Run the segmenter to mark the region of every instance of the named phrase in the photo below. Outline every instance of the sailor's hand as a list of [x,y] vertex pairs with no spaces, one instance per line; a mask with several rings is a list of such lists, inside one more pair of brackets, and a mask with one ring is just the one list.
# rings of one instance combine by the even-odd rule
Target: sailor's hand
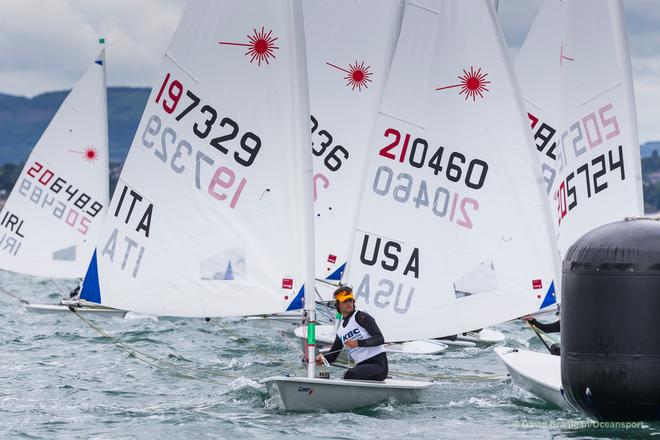
[[316,365],[320,365],[324,363],[324,361],[323,363],[324,358],[322,354],[318,354],[316,358]]
[[346,341],[345,341],[344,345],[348,348],[355,348],[359,345],[358,344],[357,340],[354,340],[350,339]]
[[526,315],[521,318],[522,320],[527,322],[532,321],[535,319],[532,315]]

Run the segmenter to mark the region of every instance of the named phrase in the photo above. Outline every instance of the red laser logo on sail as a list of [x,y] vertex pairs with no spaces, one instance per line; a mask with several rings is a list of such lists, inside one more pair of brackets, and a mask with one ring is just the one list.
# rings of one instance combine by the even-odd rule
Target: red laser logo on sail
[[251,56],[250,63],[256,60],[259,67],[262,61],[269,65],[269,58],[276,58],[274,51],[280,47],[275,46],[275,42],[278,38],[272,36],[272,30],[266,33],[263,26],[259,32],[254,27],[252,35],[248,34],[247,37],[250,42],[247,43],[223,42],[221,41],[217,43],[224,45],[243,46],[249,48],[245,55]]
[[370,67],[363,62],[359,63],[356,61],[354,65],[350,64],[348,70],[328,62],[326,64],[347,74],[344,78],[347,82],[347,86],[352,88],[353,91],[357,87],[360,92],[363,87],[368,89],[368,83],[373,81],[370,78],[373,73],[369,72]]
[[484,97],[483,93],[490,90],[484,86],[491,83],[486,80],[487,74],[482,72],[480,67],[476,72],[473,67],[470,67],[470,71],[463,70],[463,75],[458,77],[461,82],[454,85],[436,88],[436,90],[441,90],[458,87],[461,88],[459,95],[465,94],[465,99],[471,98],[475,101],[477,95],[482,98]]
[[92,162],[96,160],[98,156],[98,154],[97,149],[93,146],[87,146],[83,151],[73,150],[69,150],[69,152],[77,153],[82,155],[84,160],[87,162]]

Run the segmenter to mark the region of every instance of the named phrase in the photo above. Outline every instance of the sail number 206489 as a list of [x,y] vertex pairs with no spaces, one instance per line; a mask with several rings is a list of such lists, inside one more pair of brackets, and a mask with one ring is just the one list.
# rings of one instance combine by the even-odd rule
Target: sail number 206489
[[86,235],[95,217],[102,210],[103,205],[65,179],[59,176],[53,171],[36,160],[26,171],[27,178],[23,178],[17,192],[42,209],[52,210],[52,215],[80,233]]

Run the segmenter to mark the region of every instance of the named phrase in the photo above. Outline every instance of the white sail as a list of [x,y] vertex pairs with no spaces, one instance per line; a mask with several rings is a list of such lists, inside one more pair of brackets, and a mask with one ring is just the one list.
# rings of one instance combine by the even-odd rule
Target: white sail
[[7,201],[0,212],[0,268],[18,273],[59,278],[72,278],[84,275],[107,209],[109,198],[109,181],[106,80],[103,50],[65,99],[32,151]]
[[541,159],[548,197],[551,205],[561,256],[582,235],[595,227],[630,216],[643,215],[643,201],[640,160],[630,62],[623,18],[622,2],[615,0],[546,0],[543,5],[517,58],[515,66],[526,103],[529,121]]
[[160,315],[192,316],[224,316],[275,313],[302,307],[303,287],[313,283],[312,161],[310,152],[309,111],[303,25],[300,2],[224,1],[191,1],[168,49],[125,164],[83,286],[82,299],[121,309]]
[[[396,43],[401,17],[403,2],[399,0],[370,0],[358,2],[351,0],[329,1],[305,1],[304,8],[308,69],[309,73],[314,172],[316,278],[336,283],[341,279],[351,246],[351,235],[355,222],[360,194],[358,188],[362,180],[371,136],[387,74]],[[319,284],[319,292],[325,300],[330,299],[329,291]]]
[[470,270],[454,282],[454,287],[457,292],[461,292],[467,294],[476,294],[491,291],[497,289],[498,283],[493,261],[484,261]]
[[528,121],[531,128],[541,164],[541,170],[552,211],[556,211],[556,204],[552,196],[553,188],[558,180],[556,159],[557,149],[556,140],[560,117],[559,109],[560,66],[565,62],[571,61],[570,57],[563,55],[562,42],[562,30],[564,1],[552,0],[543,3],[521,49],[516,58],[514,65],[523,97]]
[[[509,320],[554,303],[554,284],[558,268],[557,252],[538,163],[530,138],[519,92],[492,7],[488,1],[462,1],[422,0],[409,1],[376,124],[351,257],[345,278],[355,289],[358,306],[374,315],[388,342],[450,335]],[[497,289],[469,296],[456,293],[453,283],[487,261],[495,270]]]

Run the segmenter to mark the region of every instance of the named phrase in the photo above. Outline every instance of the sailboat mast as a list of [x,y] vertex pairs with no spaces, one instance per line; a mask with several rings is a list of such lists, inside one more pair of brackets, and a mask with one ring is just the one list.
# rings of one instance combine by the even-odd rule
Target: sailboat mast
[[[635,100],[628,42],[625,26],[623,19],[624,15],[624,7],[622,1],[618,0],[610,4],[611,12],[611,16],[613,20],[612,26],[615,36],[615,44],[620,45],[619,52],[619,57],[622,61],[622,73],[624,80],[623,86],[627,97],[626,102],[627,110],[631,123],[631,138],[633,147],[631,151],[634,157],[633,164],[634,173],[635,173],[634,179],[638,183],[638,187],[642,188],[641,160],[639,148],[636,147],[640,145],[638,135],[637,118]],[[639,214],[644,212],[643,191],[637,191],[636,200]]]
[[293,10],[292,19],[296,37],[296,50],[300,76],[296,90],[301,108],[306,109],[301,113],[307,116],[304,120],[299,121],[302,129],[296,130],[300,137],[300,147],[301,161],[304,171],[304,181],[301,186],[300,193],[302,200],[302,229],[303,239],[305,243],[303,261],[305,277],[304,282],[304,302],[305,320],[307,324],[307,338],[305,346],[308,377],[314,378],[315,374],[315,355],[316,341],[315,337],[316,315],[315,299],[314,234],[313,170],[313,165],[311,149],[311,137],[309,126],[310,107],[309,102],[309,85],[307,73],[307,64],[305,42],[304,21],[301,0],[295,0],[293,4]]
[[100,37],[98,41],[101,49],[98,60],[101,64],[102,70],[102,105],[106,112],[105,117],[102,118],[102,131],[104,138],[108,143],[108,149],[105,154],[107,155],[108,160],[106,161],[107,165],[103,171],[106,177],[105,180],[103,193],[105,197],[110,198],[110,186],[109,145],[109,141],[107,107],[107,75],[105,45],[105,37]]

